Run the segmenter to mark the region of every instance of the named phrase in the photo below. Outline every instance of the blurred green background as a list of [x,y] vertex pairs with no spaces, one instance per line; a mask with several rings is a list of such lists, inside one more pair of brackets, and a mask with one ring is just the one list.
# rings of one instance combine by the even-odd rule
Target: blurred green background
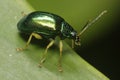
[[[120,33],[119,19],[120,10],[119,12],[120,5],[120,1],[118,0],[74,0],[58,0],[60,1],[54,0],[49,0],[51,1],[45,0],[27,0],[30,5],[32,5],[35,10],[45,11],[50,12],[57,14],[61,16],[71,25],[79,32],[87,21],[87,20],[92,19],[94,19],[98,14],[104,10],[106,10],[109,12],[106,14],[86,31],[81,37],[81,41],[82,45],[81,47],[76,47],[75,50],[78,54],[102,72],[111,79],[118,79],[119,69],[118,63],[119,61],[119,52],[120,54],[119,48],[120,42],[119,35]],[[70,45],[70,41],[68,40],[65,41]],[[36,4],[37,2],[37,6]]]

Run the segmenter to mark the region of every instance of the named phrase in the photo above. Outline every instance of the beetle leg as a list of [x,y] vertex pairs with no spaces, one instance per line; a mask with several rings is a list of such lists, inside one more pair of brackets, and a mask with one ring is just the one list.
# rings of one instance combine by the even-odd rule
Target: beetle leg
[[58,68],[60,72],[64,71],[62,69],[61,61],[62,57],[62,47],[63,49],[62,39],[59,43],[60,55],[58,63]]
[[21,12],[22,16],[26,16],[28,14],[23,13],[25,12],[23,11]]
[[46,59],[47,52],[50,47],[54,44],[54,40],[52,40],[47,46],[45,52],[43,54],[42,58],[41,58],[39,66],[42,67],[42,64]]
[[74,44],[74,40],[72,40],[72,47],[73,49],[75,45]]
[[38,39],[42,39],[42,38],[39,34],[33,33],[32,33],[29,38],[24,48],[18,48],[15,50],[20,51],[21,51],[26,49],[30,43],[31,40],[33,36]]

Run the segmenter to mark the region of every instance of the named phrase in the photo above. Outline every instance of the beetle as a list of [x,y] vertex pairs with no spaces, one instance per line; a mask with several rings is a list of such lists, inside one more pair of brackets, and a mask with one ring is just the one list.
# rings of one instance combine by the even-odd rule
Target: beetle
[[74,45],[80,45],[80,37],[83,32],[92,24],[100,18],[103,14],[107,12],[106,10],[104,11],[100,14],[92,21],[88,21],[80,33],[77,33],[77,31],[73,29],[73,27],[69,24],[61,17],[55,14],[47,12],[40,11],[36,11],[24,16],[17,24],[17,27],[20,32],[23,33],[30,35],[30,36],[24,48],[17,48],[17,51],[21,51],[26,49],[28,46],[33,36],[37,39],[48,39],[46,40],[50,39],[51,40],[49,44],[47,46],[40,61],[40,66],[42,66],[42,63],[45,61],[47,52],[48,50],[54,43],[56,36],[59,36],[60,38],[59,46],[60,50],[60,56],[58,62],[59,66],[58,64],[59,71],[62,71],[61,59],[62,57],[62,46],[63,48],[62,39],[63,41],[66,37],[67,38],[72,40],[72,47],[74,47]]

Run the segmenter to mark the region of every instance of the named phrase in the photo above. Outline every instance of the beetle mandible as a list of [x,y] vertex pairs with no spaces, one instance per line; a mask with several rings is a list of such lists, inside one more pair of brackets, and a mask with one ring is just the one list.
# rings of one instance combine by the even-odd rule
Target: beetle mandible
[[42,57],[40,62],[40,66],[42,66],[42,63],[45,61],[47,52],[48,50],[54,43],[56,36],[59,36],[60,38],[59,46],[60,50],[60,56],[58,62],[59,66],[58,64],[59,71],[62,71],[61,59],[62,57],[62,46],[63,48],[62,40],[66,39],[64,38],[72,39],[72,47],[74,47],[74,45],[80,45],[80,35],[92,24],[100,18],[103,14],[107,12],[106,10],[102,12],[100,12],[102,13],[98,15],[94,20],[90,21],[87,22],[80,33],[78,33],[74,30],[72,26],[67,23],[63,18],[55,14],[47,12],[37,11],[31,13],[27,15],[26,15],[18,22],[17,27],[20,32],[23,33],[30,35],[30,36],[24,48],[17,48],[17,51],[25,50],[28,46],[33,36],[38,39],[51,39],[50,43],[48,44]]

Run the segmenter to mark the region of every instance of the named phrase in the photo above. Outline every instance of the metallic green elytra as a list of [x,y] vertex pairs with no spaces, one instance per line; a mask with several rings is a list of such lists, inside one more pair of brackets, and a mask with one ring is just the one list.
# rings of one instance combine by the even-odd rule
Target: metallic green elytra
[[88,21],[85,25],[80,33],[77,33],[73,28],[73,27],[66,22],[63,18],[55,14],[47,12],[37,11],[31,13],[27,15],[23,15],[25,16],[19,21],[17,25],[18,29],[21,33],[24,33],[30,35],[29,39],[28,39],[27,43],[24,48],[17,48],[17,51],[25,50],[28,46],[33,36],[38,39],[45,39],[49,40],[49,39],[51,40],[49,44],[48,44],[44,53],[40,61],[40,66],[41,68],[42,64],[46,59],[46,55],[48,50],[53,44],[56,37],[57,36],[59,36],[61,40],[60,41],[59,45],[60,51],[60,56],[58,61],[58,65],[59,71],[62,71],[61,61],[62,55],[62,46],[63,48],[62,40],[66,39],[64,38],[72,39],[72,47],[74,47],[74,43],[76,45],[80,45],[80,38],[79,38],[82,33],[92,24],[100,18],[103,14],[107,12],[106,10],[105,10],[92,21]]

